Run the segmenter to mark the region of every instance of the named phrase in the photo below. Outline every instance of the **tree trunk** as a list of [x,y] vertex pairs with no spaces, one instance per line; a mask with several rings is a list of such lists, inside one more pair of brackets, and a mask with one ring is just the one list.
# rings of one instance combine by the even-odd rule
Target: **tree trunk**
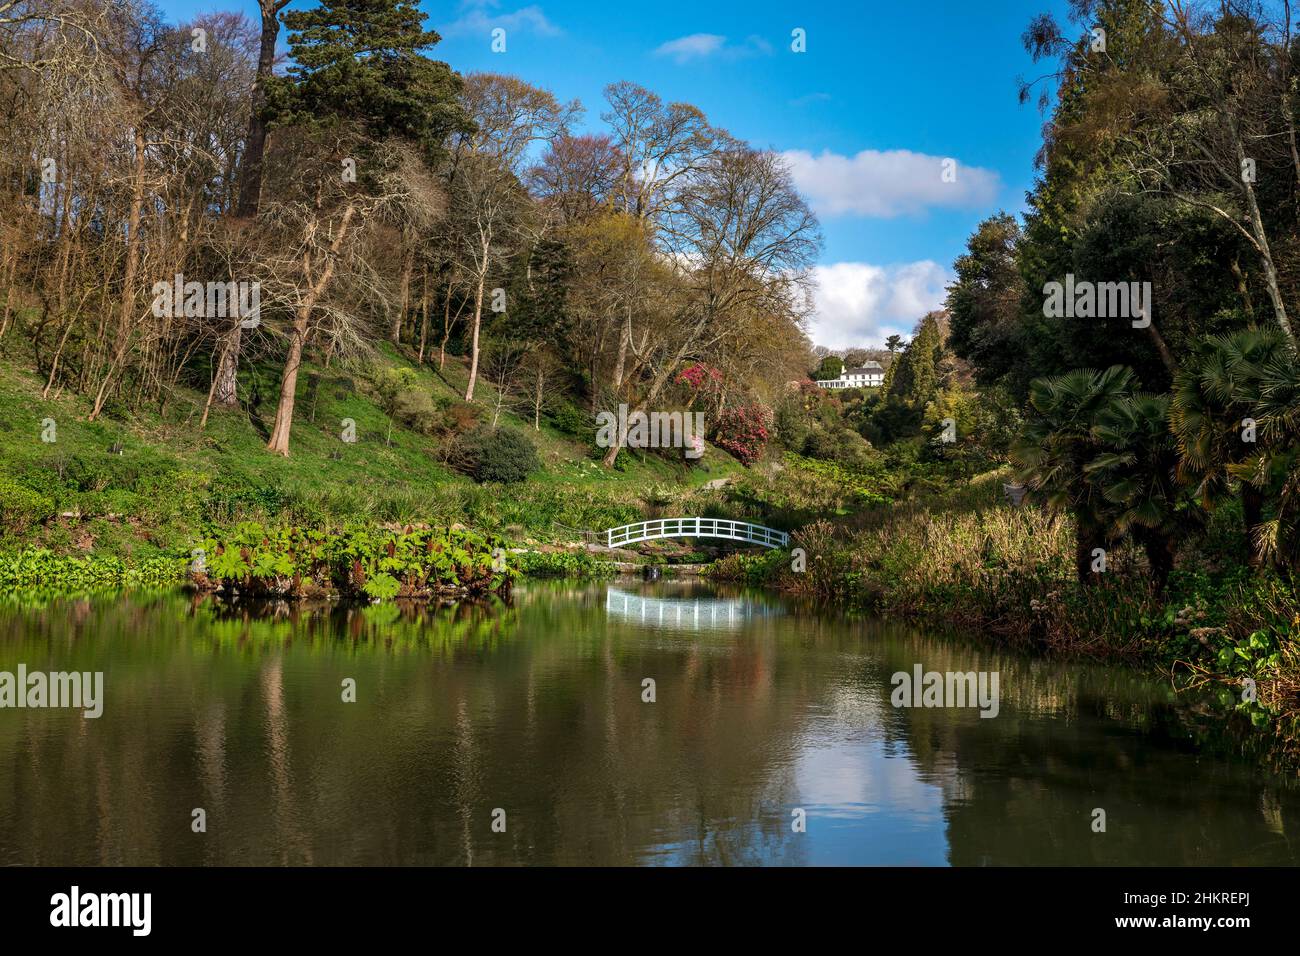
[[1164,592],[1174,565],[1176,545],[1174,539],[1168,535],[1149,530],[1143,536],[1142,544],[1147,557],[1156,591],[1160,594]]
[[1252,302],[1246,282],[1238,260],[1234,258],[1230,268],[1235,279],[1238,293],[1241,297],[1244,310],[1248,319],[1253,322],[1255,317]]
[[221,353],[215,379],[212,398],[213,404],[223,408],[233,408],[238,407],[237,386],[238,359],[242,338],[242,327],[237,321],[233,330],[227,338],[225,346]]
[[218,381],[217,375],[214,375],[208,392],[198,428],[201,431],[205,428],[207,423],[217,387]]
[[418,358],[418,364],[422,365],[425,357],[429,324],[430,293],[427,263],[423,268],[422,277],[421,304],[421,327],[419,339]]
[[127,224],[127,254],[115,358],[99,389],[88,421],[95,422],[102,412],[110,391],[110,386],[118,364],[125,355],[134,317],[135,297],[135,287],[140,257],[140,240],[139,233],[144,203],[145,141],[141,121],[137,121],[134,132],[134,149],[132,195]]
[[1252,564],[1259,563],[1254,537],[1255,529],[1262,523],[1263,515],[1264,495],[1253,485],[1243,482],[1241,489],[1243,516],[1245,528],[1245,549],[1248,562]]
[[614,440],[602,459],[602,466],[607,469],[612,469],[621,449],[621,435],[616,434]]
[[[356,208],[347,206],[338,230],[330,246],[327,263],[318,280],[311,288],[296,312],[289,349],[282,375],[280,394],[273,431],[267,446],[269,450],[287,457],[289,453],[290,436],[296,392],[296,384],[306,339],[310,329],[310,317],[316,303],[327,287],[335,270],[338,252],[346,236]],[[309,278],[311,270],[311,253],[305,253],[302,273]]]
[[471,347],[471,364],[465,400],[472,401],[474,393],[477,376],[479,360],[479,343],[482,309],[486,278],[486,270],[480,274],[475,294]]
[[[1246,180],[1243,184],[1247,200],[1247,206],[1253,231],[1264,269],[1267,288],[1274,308],[1276,319],[1292,348],[1296,348],[1296,341],[1290,325],[1283,296],[1265,228],[1252,184]],[[1244,168],[1246,160],[1244,151],[1237,133],[1236,124],[1232,123],[1232,129],[1240,168]]]
[[414,255],[413,249],[409,249],[405,256],[401,275],[400,294],[400,307],[394,320],[390,333],[390,341],[395,345],[400,345],[401,331],[406,319],[409,309],[409,297]]
[[612,376],[612,386],[616,401],[621,391],[625,372],[627,352],[630,346],[632,332],[631,323],[631,308],[630,303],[625,312],[624,322],[621,327],[616,361]]
[[3,311],[0,315],[0,338],[3,338],[9,327],[11,316],[17,313],[14,304],[17,291],[15,281],[18,256],[18,250],[16,246],[10,256],[10,261],[7,272],[4,268],[4,263],[0,261],[0,274],[6,275],[5,282],[5,295]]
[[57,347],[52,361],[50,373],[46,384],[42,392],[42,400],[47,399],[56,379],[57,372],[63,349],[75,324],[75,317],[70,317]]
[[272,434],[266,448],[288,458],[290,434],[294,409],[297,379],[301,363],[305,340],[309,329],[310,306],[305,303],[299,309],[295,318],[289,351],[284,367],[276,416]]
[[1148,322],[1146,330],[1150,336],[1158,354],[1171,377],[1177,372],[1177,366],[1173,354],[1154,323],[1148,315]]
[[536,387],[534,397],[534,425],[535,431],[540,431],[540,409],[543,402],[544,394],[545,373],[540,364],[537,371]]
[[278,12],[285,4],[276,0],[259,0],[262,23],[257,71],[252,92],[252,106],[246,138],[240,182],[237,215],[241,218],[252,218],[258,213],[262,180],[262,167],[266,138],[266,124],[261,114],[265,104],[265,83],[272,75],[279,28]]
[[446,350],[454,322],[458,321],[464,306],[463,296],[455,317],[453,318],[450,311],[450,298],[453,288],[453,282],[449,279],[444,306],[444,328],[440,344],[439,369],[440,373],[445,367]]
[[1100,529],[1092,521],[1075,514],[1076,532],[1076,575],[1081,586],[1091,586],[1099,583],[1100,577],[1092,568],[1094,550],[1104,545],[1104,537]]

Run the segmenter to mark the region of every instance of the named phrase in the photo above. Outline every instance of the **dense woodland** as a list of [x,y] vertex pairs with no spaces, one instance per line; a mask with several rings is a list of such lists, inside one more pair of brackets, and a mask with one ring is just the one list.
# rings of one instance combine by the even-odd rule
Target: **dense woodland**
[[[181,394],[207,396],[185,422],[201,431],[214,411],[258,405],[249,368],[275,369],[274,413],[259,420],[269,452],[291,456],[303,364],[349,366],[382,354],[437,371],[461,362],[468,373],[460,400],[436,402],[393,368],[371,381],[389,414],[420,430],[495,434],[507,408],[516,419],[585,433],[598,408],[707,410],[711,440],[747,465],[776,450],[876,478],[872,501],[926,485],[1009,465],[1034,499],[1072,518],[1074,572],[1083,583],[1097,583],[1096,550],[1132,544],[1158,589],[1222,514],[1236,520],[1242,566],[1291,568],[1300,558],[1300,382],[1292,323],[1300,277],[1300,173],[1292,12],[1288,3],[1074,0],[1066,24],[1044,14],[1029,24],[1023,40],[1043,73],[1021,82],[1023,107],[1044,112],[1044,140],[1026,217],[999,213],[982,222],[958,260],[945,308],[921,318],[908,342],[894,335],[883,350],[813,351],[804,331],[820,228],[777,155],[737,140],[695,108],[623,81],[606,86],[597,132],[577,132],[585,108],[515,76],[459,72],[431,56],[439,39],[413,4],[399,0],[329,0],[301,12],[264,0],[260,25],[228,13],[172,26],[146,3],[0,0],[0,102],[7,134],[0,148],[0,341],[8,357],[39,376],[43,396],[84,395],[91,419],[171,410]],[[260,322],[154,314],[152,288],[178,274],[201,281],[256,281],[261,289]],[[1069,275],[1080,281],[1151,283],[1151,320],[1048,317],[1045,288]],[[810,380],[870,359],[887,367],[883,388],[827,395]],[[592,450],[611,469],[621,449]],[[283,27],[289,57],[274,54]]]
[[[307,11],[284,12],[285,0],[261,0],[262,23],[223,13],[174,26],[146,2],[0,1],[0,103],[6,135],[0,151],[0,338],[5,350],[41,375],[46,396],[68,391],[91,397],[90,418],[168,408],[182,388],[208,395],[198,429],[212,411],[249,401],[242,370],[252,362],[277,365],[279,397],[266,439],[269,450],[290,456],[302,363],[356,363],[389,346],[416,363],[442,368],[452,354],[469,363],[463,408],[438,407],[394,378],[389,399],[413,424],[498,420],[504,404],[533,420],[618,406],[707,408],[716,421],[724,408],[773,399],[785,382],[805,376],[810,359],[801,324],[808,307],[807,269],[821,245],[818,225],[777,156],[735,139],[689,103],[665,103],[653,91],[622,81],[607,86],[597,134],[574,132],[585,107],[513,76],[458,72],[430,56],[440,39],[408,0],[328,0]],[[238,317],[156,316],[152,287],[177,275],[200,282],[254,282],[260,288],[260,321],[252,328]],[[279,64],[275,50],[283,24],[290,58]]]
[[[980,388],[998,390],[1028,409],[1028,419],[1010,452],[1030,490],[1076,519],[1078,574],[1086,581],[1097,577],[1088,555],[1108,542],[1127,537],[1143,546],[1158,582],[1164,582],[1181,547],[1195,544],[1214,511],[1242,511],[1242,552],[1252,560],[1293,566],[1300,557],[1300,376],[1293,323],[1300,277],[1300,155],[1296,127],[1297,46],[1291,35],[1294,13],[1288,4],[1163,2],[1074,0],[1072,26],[1042,16],[1029,25],[1024,42],[1046,74],[1022,85],[1022,98],[1050,110],[1038,162],[1040,173],[1023,223],[1004,213],[982,223],[954,268],[958,279],[950,291],[951,348],[972,363]],[[1045,317],[1045,285],[1069,275],[1095,282],[1149,281],[1154,301],[1146,328],[1121,317],[1060,319]]]

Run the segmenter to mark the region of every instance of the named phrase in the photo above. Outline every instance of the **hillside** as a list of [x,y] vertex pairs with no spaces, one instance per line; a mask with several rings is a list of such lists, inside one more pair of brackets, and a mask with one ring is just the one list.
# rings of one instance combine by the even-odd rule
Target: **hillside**
[[[456,523],[543,541],[571,539],[575,529],[596,529],[640,517],[650,502],[744,470],[728,454],[712,446],[694,466],[636,452],[621,455],[618,469],[606,472],[595,459],[592,438],[563,433],[544,417],[539,431],[508,409],[501,412],[499,426],[526,433],[536,446],[542,467],[516,486],[479,485],[446,463],[455,434],[387,415],[380,382],[400,369],[409,395],[428,396],[421,408],[454,407],[463,394],[466,370],[462,359],[448,358],[444,371],[416,366],[386,345],[371,360],[348,367],[304,365],[302,397],[289,459],[270,453],[264,447],[274,409],[274,369],[246,368],[248,411],[213,410],[205,429],[197,429],[206,395],[189,389],[176,390],[164,409],[113,409],[97,422],[87,422],[90,405],[84,397],[65,393],[41,400],[43,382],[8,362],[0,363],[0,548],[40,545],[65,554],[92,552],[141,557],[181,547],[204,527],[247,519],[339,526],[351,523]],[[481,381],[477,397],[481,417],[490,421],[496,394]],[[341,440],[344,419],[355,421],[355,444]]]

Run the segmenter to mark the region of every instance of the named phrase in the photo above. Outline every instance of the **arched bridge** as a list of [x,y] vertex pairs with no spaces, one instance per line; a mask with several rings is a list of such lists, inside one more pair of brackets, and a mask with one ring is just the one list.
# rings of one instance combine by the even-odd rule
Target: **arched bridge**
[[718,519],[693,517],[689,518],[670,518],[649,520],[609,529],[605,533],[605,545],[611,549],[649,540],[682,537],[691,538],[721,538],[749,543],[771,548],[782,548],[788,545],[789,535],[785,532],[747,522]]

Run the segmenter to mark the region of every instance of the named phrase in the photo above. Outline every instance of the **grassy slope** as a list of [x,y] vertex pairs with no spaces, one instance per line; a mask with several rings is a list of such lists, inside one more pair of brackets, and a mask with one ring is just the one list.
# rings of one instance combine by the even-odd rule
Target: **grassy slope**
[[[70,554],[93,551],[129,555],[176,547],[204,521],[266,518],[335,524],[353,520],[397,521],[452,520],[526,530],[540,537],[564,537],[562,530],[546,527],[567,516],[573,526],[594,527],[610,508],[637,508],[648,490],[662,486],[691,487],[744,470],[725,453],[712,447],[694,469],[656,456],[622,455],[622,471],[606,472],[591,458],[591,448],[543,423],[540,431],[506,410],[501,424],[526,432],[536,443],[543,468],[522,486],[481,488],[441,464],[437,439],[394,423],[388,445],[389,422],[365,370],[303,366],[289,459],[265,451],[278,382],[273,368],[246,369],[241,389],[255,376],[258,407],[234,412],[215,410],[204,432],[196,429],[205,395],[184,389],[165,410],[120,411],[92,424],[86,421],[90,403],[78,395],[41,400],[42,381],[9,363],[0,364],[0,472],[54,499],[59,512],[78,511],[82,518],[46,522],[0,542],[3,548],[39,543]],[[434,396],[463,397],[466,375],[464,360],[449,358],[442,375],[428,367],[417,368],[418,388]],[[415,367],[389,346],[373,360],[391,366]],[[489,417],[494,390],[480,382],[475,398]],[[340,441],[341,421],[348,417],[356,421],[357,443]],[[57,442],[41,442],[42,419],[57,421]],[[319,373],[315,391],[308,383]],[[120,456],[109,449],[121,443]]]

